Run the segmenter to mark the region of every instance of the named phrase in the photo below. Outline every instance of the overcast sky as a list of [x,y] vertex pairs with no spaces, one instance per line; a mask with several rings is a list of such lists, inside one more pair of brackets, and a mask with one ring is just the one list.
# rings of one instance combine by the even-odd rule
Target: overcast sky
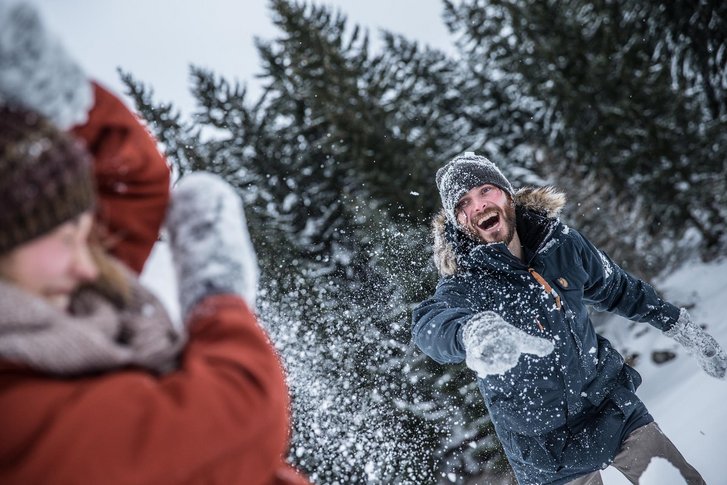
[[[120,67],[153,87],[157,101],[172,101],[187,114],[193,105],[188,89],[188,66],[192,64],[211,69],[231,80],[235,79],[246,83],[253,95],[260,88],[254,76],[260,72],[259,61],[253,38],[273,39],[278,33],[270,19],[267,0],[31,0],[39,9],[46,23],[90,75],[120,93],[124,90],[115,68]],[[452,41],[441,19],[443,7],[440,0],[316,0],[316,4],[332,5],[347,15],[350,25],[356,23],[370,30],[373,50],[380,47],[378,29],[386,29],[443,50],[453,52]]]

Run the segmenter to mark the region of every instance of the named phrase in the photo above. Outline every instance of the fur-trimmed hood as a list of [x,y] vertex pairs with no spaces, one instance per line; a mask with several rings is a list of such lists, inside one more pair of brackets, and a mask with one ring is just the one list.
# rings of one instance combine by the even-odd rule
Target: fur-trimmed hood
[[[517,191],[514,196],[514,200],[517,207],[535,212],[550,218],[557,218],[566,202],[565,194],[552,187],[526,187]],[[447,218],[443,209],[434,218],[432,222],[432,232],[434,240],[434,261],[440,276],[451,276],[457,272],[458,266],[454,246],[447,236]]]

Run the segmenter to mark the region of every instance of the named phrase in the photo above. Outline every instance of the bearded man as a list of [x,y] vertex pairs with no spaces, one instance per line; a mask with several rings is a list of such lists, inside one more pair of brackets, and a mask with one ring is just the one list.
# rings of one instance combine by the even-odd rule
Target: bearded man
[[605,338],[597,334],[589,317],[587,305],[654,326],[686,347],[709,375],[723,379],[727,368],[727,355],[715,340],[692,321],[687,311],[662,300],[651,286],[627,273],[577,231],[563,224],[557,217],[565,202],[565,196],[551,188],[527,188],[516,192],[498,167],[485,158],[468,152],[449,161],[435,175],[444,210],[434,220],[435,261],[441,277],[434,295],[413,310],[413,338],[420,349],[439,363],[457,364],[463,361],[478,374],[478,384],[498,436],[520,484],[602,484],[599,470],[611,465],[636,484],[653,457],[666,458],[690,484],[704,484],[704,480],[661,431],[635,392],[642,379]]

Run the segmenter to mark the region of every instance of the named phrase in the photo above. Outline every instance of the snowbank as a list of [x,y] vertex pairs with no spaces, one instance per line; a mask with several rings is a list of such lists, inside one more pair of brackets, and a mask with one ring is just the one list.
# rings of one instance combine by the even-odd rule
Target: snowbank
[[[645,380],[638,392],[657,422],[691,464],[695,466],[709,485],[727,485],[727,463],[725,457],[727,446],[727,381],[714,379],[702,372],[695,359],[680,350],[678,344],[662,335],[650,326],[638,324],[643,333],[627,344],[629,348],[641,355],[635,366]],[[658,288],[667,299],[675,304],[688,306],[696,323],[704,325],[723,347],[727,347],[727,263],[726,259],[712,264],[695,263],[687,265],[657,283]],[[652,463],[640,485],[661,485],[684,484],[683,480],[675,479],[673,469]],[[653,350],[671,350],[679,355],[674,359],[658,366],[650,357]],[[603,475],[605,485],[628,485],[628,481],[617,471],[609,469]],[[606,325],[626,325],[625,321],[619,317],[612,317]]]

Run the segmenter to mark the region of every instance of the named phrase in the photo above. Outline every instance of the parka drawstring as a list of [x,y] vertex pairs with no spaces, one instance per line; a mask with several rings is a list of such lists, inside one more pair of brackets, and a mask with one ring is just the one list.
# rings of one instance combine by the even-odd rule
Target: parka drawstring
[[536,270],[532,268],[528,268],[528,270],[535,280],[544,288],[545,292],[551,295],[555,300],[556,306],[559,311],[562,307],[560,297],[558,294],[540,274]]

